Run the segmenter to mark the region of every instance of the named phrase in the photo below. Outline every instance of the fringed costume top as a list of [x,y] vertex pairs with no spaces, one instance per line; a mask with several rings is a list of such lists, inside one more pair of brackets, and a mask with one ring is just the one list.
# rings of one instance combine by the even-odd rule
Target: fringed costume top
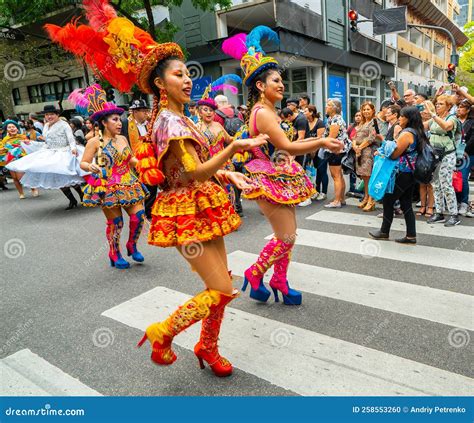
[[[150,244],[165,247],[175,246],[208,241],[228,234],[234,231],[239,227],[241,222],[239,217],[235,212],[227,195],[217,179],[213,178],[204,182],[200,182],[189,177],[189,171],[195,168],[194,158],[187,153],[184,144],[186,139],[192,142],[199,158],[204,163],[210,156],[206,137],[201,133],[190,119],[178,115],[166,109],[159,114],[153,128],[152,141],[158,163],[158,168],[164,174],[164,179],[160,186],[162,190],[157,196],[152,212],[152,219],[148,240]],[[171,143],[179,143],[183,153],[181,160],[168,150]]]

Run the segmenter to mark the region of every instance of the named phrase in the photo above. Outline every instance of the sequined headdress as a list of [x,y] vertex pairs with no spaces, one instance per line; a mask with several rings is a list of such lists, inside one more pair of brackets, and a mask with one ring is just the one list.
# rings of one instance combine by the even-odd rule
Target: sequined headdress
[[226,74],[216,80],[209,85],[204,92],[201,98],[197,103],[198,106],[207,105],[215,110],[217,109],[217,105],[213,98],[218,91],[230,90],[233,94],[238,94],[238,89],[236,86],[228,84],[229,80],[235,82],[242,85],[242,79],[238,75],[232,74]]
[[122,114],[125,110],[106,100],[106,94],[102,87],[98,84],[94,84],[84,89],[80,88],[76,89],[69,95],[68,100],[75,105],[76,110],[80,113],[89,115],[92,121],[97,122],[102,117],[112,114]]
[[244,75],[244,83],[249,87],[256,76],[265,70],[278,67],[278,62],[272,57],[266,56],[261,44],[264,39],[279,44],[278,34],[266,26],[256,26],[249,34],[241,33],[235,35],[224,41],[222,48],[223,52],[240,61],[241,68]]
[[108,0],[84,0],[83,4],[89,24],[78,24],[78,19],[75,19],[63,27],[50,24],[44,26],[51,39],[62,46],[66,50],[85,60],[97,76],[110,82],[114,87],[123,92],[128,92],[135,83],[142,92],[151,94],[152,90],[148,82],[150,74],[158,62],[168,57],[174,56],[183,59],[184,55],[179,45],[172,43],[159,44],[146,32],[136,26],[126,18],[118,17],[114,8],[109,4]]

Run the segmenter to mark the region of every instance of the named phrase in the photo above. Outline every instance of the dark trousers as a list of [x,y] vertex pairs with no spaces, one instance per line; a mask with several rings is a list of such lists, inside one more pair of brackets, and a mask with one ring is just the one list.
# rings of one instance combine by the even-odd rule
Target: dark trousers
[[394,215],[393,211],[396,200],[400,200],[400,206],[403,212],[407,229],[407,237],[416,237],[415,216],[412,207],[412,199],[415,182],[413,174],[408,172],[401,172],[396,176],[394,191],[392,194],[385,194],[383,201],[383,220],[381,230],[382,233],[389,234]]
[[313,160],[313,163],[316,169],[316,190],[321,193],[327,194],[329,181],[328,174],[328,163],[326,159],[322,159],[316,154]]
[[296,162],[298,162],[304,169],[306,160],[306,155],[300,155],[295,157]]
[[146,185],[147,188],[150,194],[148,198],[145,201],[145,213],[147,218],[151,220],[151,211],[157,195],[157,191],[158,187],[156,186]]

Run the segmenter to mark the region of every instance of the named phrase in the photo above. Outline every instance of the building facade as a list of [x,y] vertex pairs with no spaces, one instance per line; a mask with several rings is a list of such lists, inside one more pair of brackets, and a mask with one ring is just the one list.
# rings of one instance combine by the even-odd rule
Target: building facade
[[[329,98],[339,98],[343,105],[343,115],[349,122],[364,101],[372,101],[378,108],[381,101],[391,95],[386,83],[391,80],[396,81],[400,92],[409,87],[425,93],[430,89],[428,81],[437,86],[444,83],[446,67],[450,60],[451,48],[449,38],[439,31],[411,28],[405,33],[374,36],[371,19],[374,12],[383,8],[407,6],[409,23],[436,25],[449,29],[454,35],[459,46],[468,40],[452,20],[461,12],[457,0],[317,0],[235,0],[229,9],[212,12],[204,12],[194,8],[190,0],[184,0],[182,6],[170,8],[155,7],[153,11],[157,25],[166,18],[181,29],[174,38],[188,53],[188,64],[196,87],[202,90],[207,83],[225,73],[241,73],[239,63],[220,52],[222,43],[227,37],[242,31],[247,32],[257,25],[266,25],[279,32],[280,46],[267,46],[266,51],[276,57],[282,67],[285,86],[285,99],[307,94],[320,111],[324,111],[325,101]],[[24,62],[25,71],[21,78],[9,81],[9,95],[1,96],[0,111],[9,110],[8,114],[26,117],[28,113],[41,111],[46,104],[56,104],[60,94],[64,89],[64,99],[74,89],[93,81],[93,77],[83,64],[62,52],[58,52],[49,62],[43,60],[41,66]],[[82,13],[80,4],[72,4],[23,29],[37,37],[28,37],[27,42],[38,43],[37,57],[50,54],[51,44],[45,37],[42,25],[47,22],[61,25]],[[359,13],[359,20],[370,20],[358,25],[358,32],[349,31],[348,12],[352,8]],[[244,86],[237,95],[228,94],[233,104],[244,104],[247,93]],[[119,105],[127,105],[131,97],[117,92],[114,98]],[[72,105],[65,100],[62,105],[66,111],[73,112]]]

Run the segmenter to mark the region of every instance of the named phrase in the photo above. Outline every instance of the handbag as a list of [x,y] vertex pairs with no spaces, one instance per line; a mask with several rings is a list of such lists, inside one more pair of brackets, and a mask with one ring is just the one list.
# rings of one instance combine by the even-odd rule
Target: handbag
[[459,193],[462,192],[463,184],[462,176],[462,172],[460,171],[454,171],[453,174],[452,186],[454,187],[455,192]]
[[313,162],[308,162],[305,167],[305,172],[307,176],[310,180],[313,186],[315,186],[316,182],[316,169],[312,163]]
[[374,157],[374,163],[368,187],[369,195],[377,201],[381,200],[384,196],[386,192],[389,192],[389,185],[391,188],[391,180],[398,164],[398,160],[393,160],[388,157],[380,154]]

